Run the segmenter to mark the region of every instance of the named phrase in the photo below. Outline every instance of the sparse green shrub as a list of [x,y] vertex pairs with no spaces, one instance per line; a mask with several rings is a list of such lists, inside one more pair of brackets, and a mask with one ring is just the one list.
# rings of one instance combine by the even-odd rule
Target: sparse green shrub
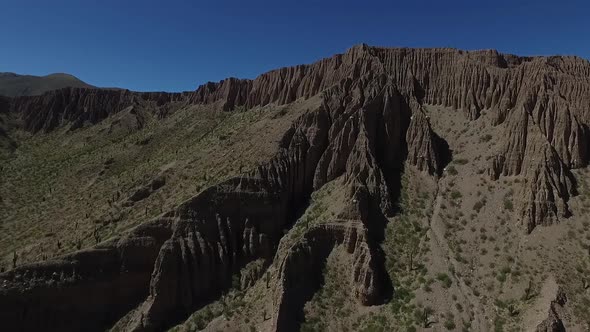
[[480,142],[488,142],[492,139],[492,135],[488,134],[485,135],[480,137]]
[[461,198],[462,196],[462,194],[458,191],[455,190],[451,192],[451,199],[455,200]]
[[473,209],[474,210],[479,213],[481,209],[482,209],[486,202],[484,198],[483,200],[478,201],[474,204]]
[[496,316],[494,320],[494,331],[497,332],[502,332],[504,331],[504,327],[505,321],[504,319],[498,316]]
[[509,198],[505,198],[503,202],[504,208],[504,209],[509,211],[513,211],[513,202]]
[[416,309],[414,312],[414,319],[424,328],[428,328],[435,322],[431,321],[430,316],[434,314],[434,310],[431,307],[427,306],[422,309]]
[[506,307],[506,303],[500,299],[495,299],[494,301],[494,305],[499,308],[502,309],[504,309]]
[[575,231],[571,230],[568,230],[567,235],[568,239],[571,240],[575,239],[576,238],[576,234]]
[[446,170],[448,174],[454,176],[458,174],[458,172],[454,166],[451,165],[447,167]]
[[452,281],[448,275],[449,274],[443,273],[439,273],[436,278],[442,283],[442,287],[445,288],[450,288],[451,284],[452,286]]
[[444,327],[448,330],[452,330],[456,329],[456,325],[453,318],[448,316],[444,323]]
[[428,293],[432,292],[432,290],[431,286],[432,280],[430,279],[422,286],[424,287],[422,287],[424,291]]

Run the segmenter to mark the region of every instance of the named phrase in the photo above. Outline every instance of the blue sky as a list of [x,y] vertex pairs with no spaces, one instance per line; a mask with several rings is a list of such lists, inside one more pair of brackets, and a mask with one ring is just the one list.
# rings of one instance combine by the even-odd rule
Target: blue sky
[[142,91],[175,91],[192,90],[206,81],[217,81],[229,76],[252,78],[263,72],[279,67],[311,62],[344,51],[352,45],[364,42],[371,45],[421,47],[453,47],[465,49],[495,48],[503,52],[531,55],[566,54],[590,58],[590,0],[485,1],[445,0],[367,1],[282,1],[164,0],[158,1],[92,0],[60,1],[0,0],[0,70],[24,74],[43,75],[56,72],[68,72],[91,84],[106,87],[116,86]]

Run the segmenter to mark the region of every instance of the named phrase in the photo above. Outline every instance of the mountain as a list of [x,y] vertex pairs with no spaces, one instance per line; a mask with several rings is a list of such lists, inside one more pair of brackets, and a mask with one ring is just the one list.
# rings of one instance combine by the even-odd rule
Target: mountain
[[589,269],[590,155],[590,62],[571,56],[525,57],[484,50],[385,48],[362,45],[312,64],[278,69],[249,80],[231,78],[184,93],[147,93],[67,87],[40,95],[4,98],[0,104],[5,135],[14,144],[2,154],[0,190],[2,220],[0,244],[4,273],[0,274],[0,324],[9,331],[164,331],[224,330],[301,331],[469,330],[478,331],[581,331],[590,323]]
[[12,73],[0,73],[0,95],[11,97],[20,96],[25,96],[40,95],[48,91],[60,89],[68,87],[87,88],[92,88],[94,87],[71,75],[62,73],[57,73],[44,76],[20,75]]

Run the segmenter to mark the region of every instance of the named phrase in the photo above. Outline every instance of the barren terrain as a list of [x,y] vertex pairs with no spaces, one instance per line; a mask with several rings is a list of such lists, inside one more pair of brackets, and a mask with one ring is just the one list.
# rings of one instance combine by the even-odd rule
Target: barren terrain
[[590,62],[576,57],[519,57],[490,50],[470,52],[452,49],[394,49],[360,45],[312,64],[273,70],[253,80],[229,79],[182,93],[150,93],[70,87],[34,96],[0,97],[0,265],[0,318],[9,331],[164,331],[565,331],[586,331],[590,323],[590,229],[587,221],[590,210]]

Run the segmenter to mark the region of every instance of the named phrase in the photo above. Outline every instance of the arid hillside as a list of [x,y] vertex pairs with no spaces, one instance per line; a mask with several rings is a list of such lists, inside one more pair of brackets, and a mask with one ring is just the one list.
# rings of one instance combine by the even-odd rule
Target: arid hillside
[[10,97],[40,95],[49,91],[69,87],[92,88],[94,87],[71,75],[62,73],[57,73],[44,76],[20,75],[13,73],[0,73],[0,95]]
[[147,93],[89,88],[62,88],[36,96],[0,97],[0,325],[8,331],[431,331],[586,331],[590,326],[590,170],[590,62],[576,57],[522,57],[485,50],[382,48],[362,45],[312,64],[278,69],[249,80],[231,78],[184,93]]

